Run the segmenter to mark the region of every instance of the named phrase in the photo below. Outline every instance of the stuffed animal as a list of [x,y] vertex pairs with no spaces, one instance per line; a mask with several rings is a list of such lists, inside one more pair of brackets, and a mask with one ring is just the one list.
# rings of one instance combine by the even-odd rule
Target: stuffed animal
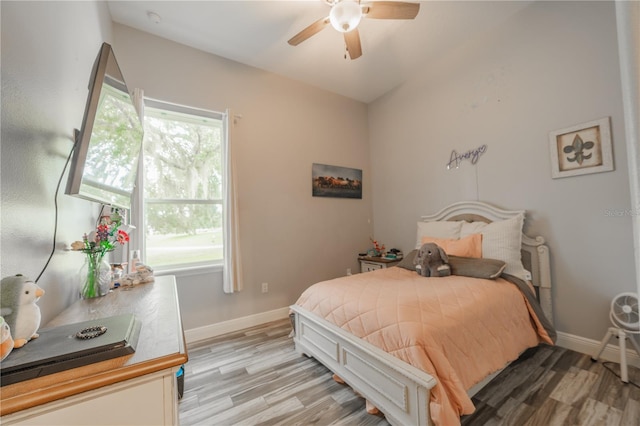
[[134,285],[149,283],[154,281],[153,269],[146,265],[138,264],[135,272],[128,274],[121,278],[120,283],[124,288],[128,288]]
[[447,255],[441,247],[434,243],[424,243],[421,247],[415,257],[413,262],[416,267],[416,271],[424,277],[439,277],[451,275],[451,270],[448,264],[449,260]]
[[29,279],[19,273],[18,275],[4,278],[0,281],[0,313],[4,318],[12,333],[14,341],[14,348],[19,348],[23,346],[30,340],[38,337],[37,331],[40,325],[41,317],[41,313],[39,307],[35,304],[45,292],[39,286]]
[[14,342],[11,335],[10,329],[4,318],[0,316],[0,362],[5,359],[14,348]]

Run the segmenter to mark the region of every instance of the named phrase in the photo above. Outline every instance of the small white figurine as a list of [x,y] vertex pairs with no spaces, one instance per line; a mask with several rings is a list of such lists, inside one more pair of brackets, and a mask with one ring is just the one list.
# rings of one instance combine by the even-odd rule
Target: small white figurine
[[14,342],[14,347],[19,348],[23,346],[30,340],[38,337],[37,331],[40,326],[41,318],[41,313],[39,308],[36,303],[44,293],[44,290],[40,288],[37,284],[20,274],[14,276],[3,278],[0,282],[0,313],[4,318],[12,333]]

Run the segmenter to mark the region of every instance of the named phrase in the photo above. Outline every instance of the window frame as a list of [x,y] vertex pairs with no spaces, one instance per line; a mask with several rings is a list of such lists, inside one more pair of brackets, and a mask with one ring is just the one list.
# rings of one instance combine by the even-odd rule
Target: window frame
[[[132,241],[131,248],[137,247],[141,251],[143,263],[146,257],[145,216],[145,211],[147,203],[156,204],[193,204],[224,205],[224,194],[218,199],[144,199],[144,143],[140,152],[140,159],[138,163],[138,171],[131,212],[131,217],[136,227],[131,236]],[[222,121],[223,131],[222,150],[226,149],[227,140],[226,117],[225,113],[176,104],[147,97],[143,97],[143,110],[148,107],[178,113]],[[224,258],[211,261],[187,263],[156,267],[152,265],[157,276],[172,274],[178,277],[197,275],[213,272],[222,271],[224,266]]]

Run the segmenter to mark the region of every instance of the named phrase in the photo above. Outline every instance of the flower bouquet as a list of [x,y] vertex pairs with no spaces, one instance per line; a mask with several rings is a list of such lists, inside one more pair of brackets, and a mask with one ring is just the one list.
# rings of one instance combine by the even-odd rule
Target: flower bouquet
[[379,241],[372,239],[374,238],[370,238],[371,242],[373,243],[374,247],[368,251],[368,255],[372,257],[379,257],[383,255],[385,251],[385,247],[384,244],[381,244],[377,242]]
[[88,235],[84,233],[82,241],[77,241],[71,244],[72,251],[80,251],[86,254],[85,264],[82,270],[81,276],[83,283],[82,287],[80,291],[80,296],[85,299],[103,296],[108,293],[111,282],[111,267],[105,258],[106,253],[113,251],[118,245],[122,245],[129,241],[129,235],[126,230],[130,226],[122,226],[120,216],[117,214],[110,216],[102,217],[95,230]]

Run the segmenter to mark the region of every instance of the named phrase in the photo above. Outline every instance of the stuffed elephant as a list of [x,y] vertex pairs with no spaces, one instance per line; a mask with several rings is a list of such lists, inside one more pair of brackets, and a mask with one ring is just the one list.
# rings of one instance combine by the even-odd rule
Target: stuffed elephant
[[449,260],[447,255],[441,247],[434,243],[424,243],[421,247],[415,257],[413,262],[416,267],[416,271],[424,277],[439,277],[451,275],[451,270],[448,264]]

